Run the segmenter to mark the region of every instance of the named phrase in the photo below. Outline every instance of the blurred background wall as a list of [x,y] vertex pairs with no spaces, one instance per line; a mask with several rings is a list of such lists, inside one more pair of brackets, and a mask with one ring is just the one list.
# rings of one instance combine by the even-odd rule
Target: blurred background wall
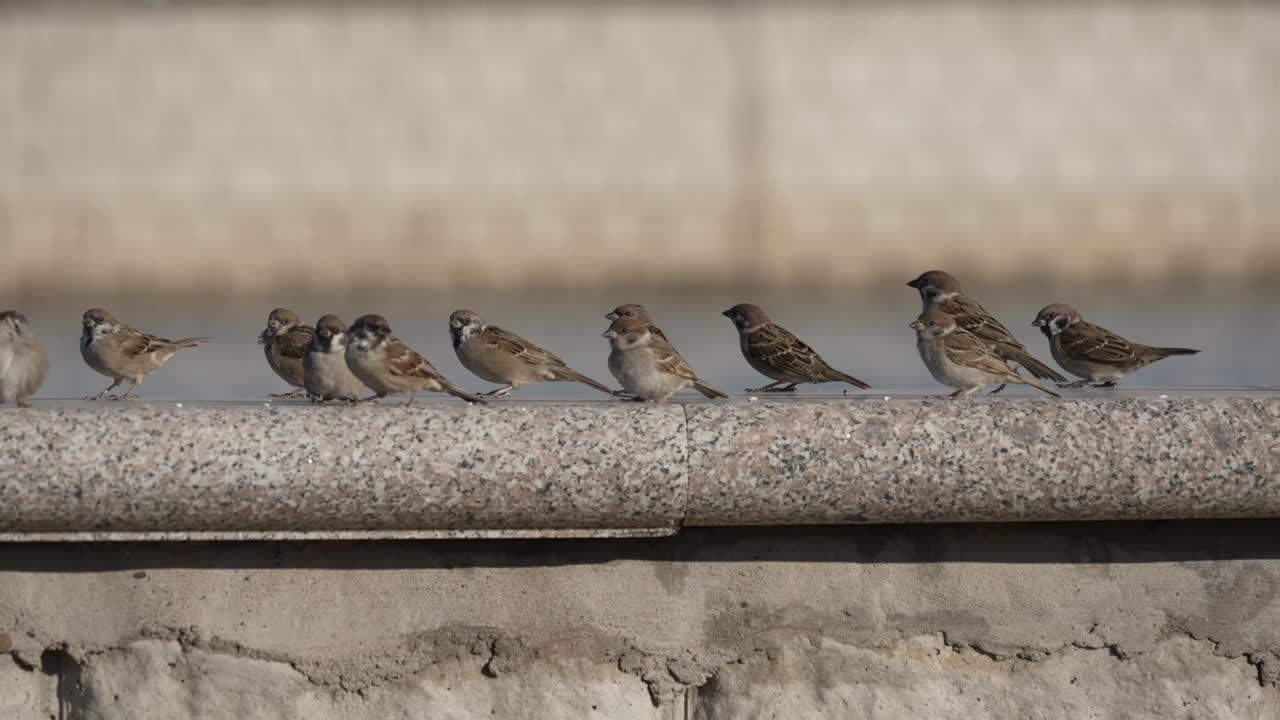
[[1280,3],[1205,2],[651,2],[361,3],[5,3],[0,10],[0,291],[21,296],[103,292],[373,291],[430,288],[568,289],[898,286],[920,269],[938,266],[986,283],[1265,285],[1280,266]]

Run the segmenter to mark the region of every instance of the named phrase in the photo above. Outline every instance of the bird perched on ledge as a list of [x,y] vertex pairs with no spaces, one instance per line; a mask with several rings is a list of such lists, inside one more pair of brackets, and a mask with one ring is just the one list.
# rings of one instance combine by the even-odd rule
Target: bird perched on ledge
[[123,399],[131,399],[146,377],[165,365],[177,351],[207,343],[208,337],[195,337],[176,340],[169,340],[141,332],[119,321],[105,309],[91,308],[83,314],[82,322],[83,330],[80,343],[81,356],[91,368],[99,373],[113,378],[113,383],[92,399],[99,400],[126,379],[132,383]]
[[318,320],[314,334],[305,356],[303,381],[306,391],[311,397],[313,402],[321,403],[331,400],[344,400],[355,403],[360,400],[364,386],[347,366],[345,355],[347,344],[347,327],[336,315],[325,315]]
[[908,326],[917,331],[917,347],[921,358],[933,377],[940,383],[958,389],[950,397],[966,397],[984,386],[999,384],[1026,384],[1054,397],[1061,395],[1015,372],[986,342],[959,326],[956,319],[937,309],[932,309],[924,312]]
[[283,308],[276,308],[269,314],[267,326],[259,336],[259,343],[264,345],[264,353],[270,367],[278,376],[296,389],[289,393],[272,394],[271,397],[297,397],[304,392],[304,360],[315,332],[313,328],[302,323],[301,318],[293,311]]
[[605,385],[569,368],[561,358],[514,334],[496,326],[486,324],[478,314],[470,310],[460,309],[451,314],[449,328],[455,353],[464,367],[483,379],[504,386],[485,394],[489,396],[502,397],[524,385],[542,381],[573,381],[583,383],[612,396],[613,391]]
[[610,371],[626,391],[634,395],[634,400],[666,401],[670,396],[683,389],[692,387],[710,398],[728,398],[726,394],[710,386],[698,377],[687,363],[665,339],[653,332],[649,324],[638,318],[619,317],[602,336],[609,340],[612,349],[608,361]]
[[1066,304],[1052,304],[1040,310],[1032,325],[1040,328],[1049,341],[1051,353],[1058,364],[1081,379],[1064,387],[1078,388],[1092,382],[1098,387],[1114,387],[1117,381],[1138,370],[1164,358],[1198,354],[1200,350],[1175,347],[1154,347],[1130,341],[1106,329],[1083,320],[1079,312]]
[[[1024,368],[1036,378],[1065,382],[1065,377],[1031,355],[1021,343],[997,320],[976,301],[964,294],[957,280],[951,274],[938,270],[932,270],[922,274],[906,284],[918,290],[922,301],[922,311],[937,309],[952,317],[959,327],[988,345],[998,357],[1008,363],[1016,363]],[[999,392],[1003,385],[992,392]]]
[[472,403],[484,404],[484,400],[453,385],[422,356],[393,335],[386,319],[378,315],[363,315],[351,325],[345,356],[347,364],[352,373],[381,399],[390,393],[409,392],[410,397],[405,406],[412,404],[418,391],[445,392]]
[[[861,389],[870,388],[867,383],[832,368],[810,347],[784,328],[773,323],[762,309],[752,304],[741,303],[723,312],[734,324],[739,334],[742,354],[750,366],[775,382],[754,390],[748,387],[747,392],[793,392],[798,384],[805,383],[845,382]],[[777,387],[786,383],[786,387]]]
[[48,371],[49,364],[47,354],[41,342],[30,329],[29,321],[21,312],[11,311],[0,312],[0,404],[12,402],[19,407],[30,407],[30,399],[43,383]]

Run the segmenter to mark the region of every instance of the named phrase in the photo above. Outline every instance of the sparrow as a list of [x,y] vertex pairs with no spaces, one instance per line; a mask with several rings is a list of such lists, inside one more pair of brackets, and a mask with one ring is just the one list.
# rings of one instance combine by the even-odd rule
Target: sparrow
[[640,320],[647,325],[651,333],[665,341],[668,339],[661,329],[657,327],[648,311],[642,304],[623,304],[606,314],[604,318],[612,321],[623,318]]
[[463,366],[484,380],[504,385],[484,395],[502,397],[524,385],[541,381],[573,381],[583,383],[611,395],[613,391],[605,385],[570,369],[561,358],[514,334],[496,326],[486,324],[478,314],[461,308],[450,315],[449,329],[456,355]]
[[128,380],[132,385],[123,399],[132,399],[135,391],[143,384],[145,377],[165,365],[178,350],[197,346],[210,340],[206,337],[187,338],[174,341],[143,333],[119,321],[106,310],[94,308],[83,313],[82,324],[83,330],[80,342],[81,356],[91,368],[99,373],[113,378],[113,383],[91,400],[101,399],[122,382]]
[[[792,392],[801,383],[844,382],[863,389],[870,387],[867,383],[832,368],[811,348],[786,329],[773,323],[763,310],[756,305],[741,303],[723,312],[734,324],[739,334],[741,352],[750,366],[775,381],[760,388],[748,388],[746,392]],[[777,387],[785,383],[787,387]]]
[[28,320],[21,312],[11,311],[0,312],[0,405],[12,402],[19,407],[30,407],[30,398],[43,383],[48,371],[49,365],[47,354],[41,342],[31,330]]
[[640,318],[618,317],[602,336],[608,338],[612,349],[608,361],[610,371],[626,391],[634,395],[634,400],[665,401],[676,392],[691,386],[709,398],[728,398],[726,394],[710,386],[696,376],[692,369],[667,341],[653,332],[650,325]]
[[917,347],[921,358],[936,381],[958,390],[951,397],[966,397],[984,386],[996,384],[1026,384],[1055,397],[1060,395],[1038,383],[1015,372],[987,342],[959,326],[955,318],[937,309],[929,309],[908,325],[917,331]]
[[296,397],[304,386],[304,359],[315,332],[313,328],[302,323],[300,317],[292,311],[284,308],[277,308],[269,314],[267,326],[259,336],[259,343],[263,345],[267,362],[273,371],[282,379],[292,386],[300,389],[289,393],[272,394],[271,397]]
[[337,316],[329,314],[319,319],[303,360],[303,386],[314,402],[322,403],[331,400],[359,401],[363,393],[364,385],[348,368],[345,355],[347,346],[347,327]]
[[[1064,377],[1031,355],[1021,343],[997,320],[976,301],[964,294],[955,278],[945,271],[933,270],[924,273],[906,284],[918,290],[922,301],[922,311],[937,309],[953,317],[959,327],[988,344],[1002,360],[1020,365],[1036,378],[1065,382]],[[994,392],[999,392],[1005,386],[1001,384]]]
[[386,319],[378,315],[364,315],[357,319],[350,328],[345,355],[346,362],[352,373],[380,399],[390,393],[409,392],[411,396],[405,405],[411,405],[418,391],[443,391],[472,403],[485,403],[482,399],[453,385],[430,364],[424,357],[407,346],[393,334]]
[[1154,347],[1130,341],[1104,328],[1085,321],[1076,309],[1064,304],[1051,304],[1041,310],[1031,325],[1039,327],[1049,341],[1052,357],[1068,372],[1083,379],[1063,386],[1077,389],[1093,382],[1098,387],[1114,387],[1118,380],[1159,360],[1172,356],[1198,354],[1200,350],[1174,347]]

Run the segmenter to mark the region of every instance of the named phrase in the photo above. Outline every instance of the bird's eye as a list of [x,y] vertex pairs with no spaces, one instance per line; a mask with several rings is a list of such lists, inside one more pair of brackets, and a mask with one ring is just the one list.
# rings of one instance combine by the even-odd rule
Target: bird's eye
[[938,322],[931,320],[929,323],[930,326],[936,326]]

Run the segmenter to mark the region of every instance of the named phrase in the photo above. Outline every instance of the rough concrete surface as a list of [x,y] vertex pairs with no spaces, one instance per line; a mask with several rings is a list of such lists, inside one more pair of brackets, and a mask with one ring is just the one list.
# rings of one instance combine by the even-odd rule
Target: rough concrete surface
[[1274,662],[1280,647],[1280,540],[1271,521],[889,526],[687,530],[677,537],[603,541],[559,540],[342,543],[24,544],[0,552],[0,630],[11,636],[11,657],[26,670],[2,675],[11,686],[48,689],[54,675],[65,717],[131,717],[151,708],[163,717],[593,717],[668,717],[805,717],[1275,718],[1280,709]]

